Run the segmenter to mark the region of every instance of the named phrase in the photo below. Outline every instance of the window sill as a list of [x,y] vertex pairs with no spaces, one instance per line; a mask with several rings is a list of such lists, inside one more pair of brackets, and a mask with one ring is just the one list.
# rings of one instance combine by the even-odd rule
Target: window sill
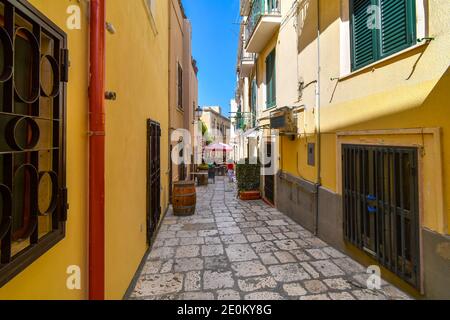
[[382,59],[374,62],[357,70],[344,74],[339,77],[339,81],[343,81],[353,77],[361,73],[364,73],[371,69],[375,69],[378,65],[402,55],[406,53],[428,45],[430,43],[428,42],[422,42],[407,48]]

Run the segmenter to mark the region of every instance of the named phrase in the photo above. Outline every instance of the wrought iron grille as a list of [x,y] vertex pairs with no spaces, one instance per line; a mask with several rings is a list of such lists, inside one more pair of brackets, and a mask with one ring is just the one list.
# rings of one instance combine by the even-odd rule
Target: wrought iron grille
[[161,137],[162,131],[159,123],[149,120],[148,119],[147,128],[148,149],[147,152],[147,192],[148,196],[147,205],[147,238],[149,243],[151,243],[153,239],[160,220],[162,212],[160,199],[161,197]]
[[418,163],[417,149],[413,148],[386,147],[354,145],[343,145],[344,226],[344,232],[346,240],[374,257],[384,266],[415,287],[419,287],[419,217],[418,194]]
[[0,188],[0,285],[4,284],[64,237],[67,212],[67,190],[65,186],[65,112],[68,57],[65,34],[26,1],[0,0]]

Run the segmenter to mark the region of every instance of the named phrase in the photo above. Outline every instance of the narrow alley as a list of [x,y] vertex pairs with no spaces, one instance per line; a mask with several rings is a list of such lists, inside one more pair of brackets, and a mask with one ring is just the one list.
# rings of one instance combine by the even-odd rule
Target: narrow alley
[[130,299],[167,300],[279,300],[283,299],[320,300],[330,299],[349,300],[409,299],[409,297],[388,283],[382,281],[382,289],[375,291],[366,289],[368,275],[363,267],[352,259],[332,248],[283,214],[261,201],[244,202],[236,199],[235,187],[223,178],[206,187],[197,187],[198,201],[196,215],[189,217],[176,217],[170,211],[164,220],[158,236],[143,268]]

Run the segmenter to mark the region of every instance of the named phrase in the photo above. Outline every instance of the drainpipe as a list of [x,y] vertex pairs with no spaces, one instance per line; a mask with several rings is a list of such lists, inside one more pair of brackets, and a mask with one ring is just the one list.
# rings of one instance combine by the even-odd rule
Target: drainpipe
[[104,300],[105,279],[105,252],[104,247],[105,223],[105,110],[104,106],[105,84],[105,0],[90,0],[90,76],[89,99],[89,218],[89,300]]
[[317,145],[317,153],[318,157],[317,162],[317,169],[316,192],[315,220],[315,231],[314,233],[317,237],[319,230],[319,192],[321,185],[321,121],[320,117],[321,105],[321,65],[320,44],[320,40],[321,32],[320,27],[321,23],[320,18],[320,0],[316,0],[317,2],[317,72],[316,95],[316,123]]

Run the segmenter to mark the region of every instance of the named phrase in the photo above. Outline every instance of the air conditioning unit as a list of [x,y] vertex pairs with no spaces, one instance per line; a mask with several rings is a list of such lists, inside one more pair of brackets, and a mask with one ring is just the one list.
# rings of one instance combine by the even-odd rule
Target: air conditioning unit
[[289,107],[284,107],[273,111],[270,115],[270,125],[271,129],[279,130],[279,134],[290,135],[297,135],[297,121],[295,117],[293,109]]

